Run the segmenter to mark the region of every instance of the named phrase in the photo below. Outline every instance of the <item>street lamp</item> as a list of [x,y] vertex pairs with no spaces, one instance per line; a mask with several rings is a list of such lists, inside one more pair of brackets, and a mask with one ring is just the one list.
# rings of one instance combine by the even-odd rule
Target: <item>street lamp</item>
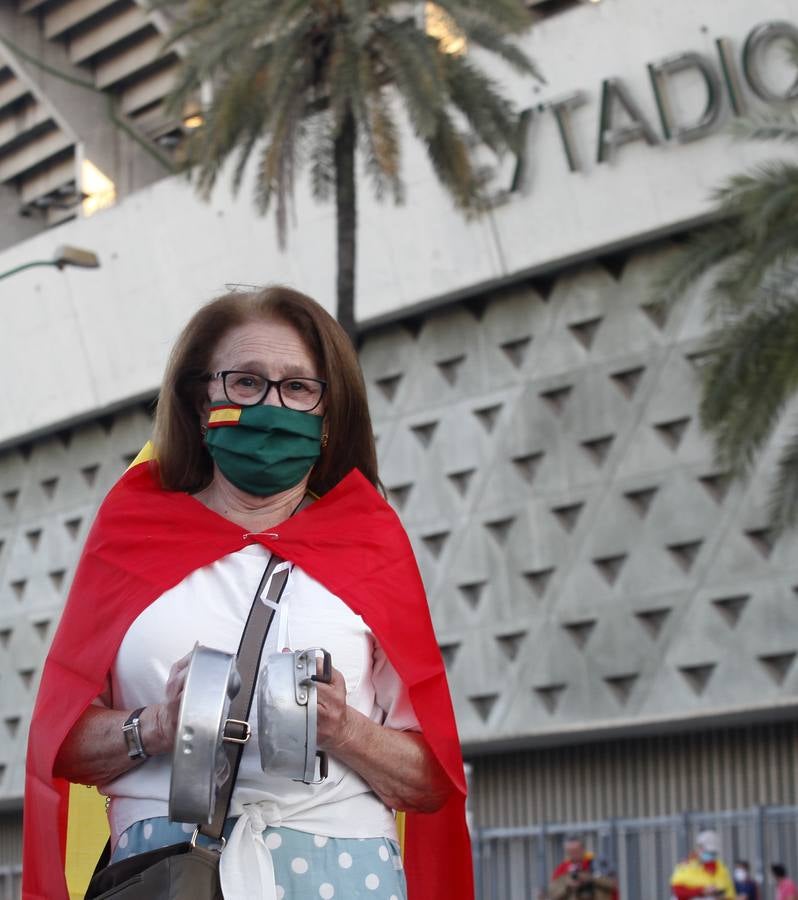
[[34,261],[18,266],[0,274],[0,280],[30,268],[41,266],[52,266],[62,270],[68,266],[83,268],[98,268],[100,264],[97,256],[94,252],[81,248],[65,245],[57,247],[52,259]]

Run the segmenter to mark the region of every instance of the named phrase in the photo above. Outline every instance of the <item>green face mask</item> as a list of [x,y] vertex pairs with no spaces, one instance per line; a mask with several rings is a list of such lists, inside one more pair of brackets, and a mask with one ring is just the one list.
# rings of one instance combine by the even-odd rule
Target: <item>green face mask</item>
[[320,454],[323,417],[279,406],[261,405],[249,407],[238,407],[224,402],[212,404],[205,441],[209,453],[223,475],[238,488],[256,496],[269,496],[296,486],[308,473]]

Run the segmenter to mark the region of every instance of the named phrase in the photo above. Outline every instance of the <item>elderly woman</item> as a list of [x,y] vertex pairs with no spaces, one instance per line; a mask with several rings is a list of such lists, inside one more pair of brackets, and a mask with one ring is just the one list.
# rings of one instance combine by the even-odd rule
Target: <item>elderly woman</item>
[[[234,787],[219,871],[225,900],[381,897],[467,900],[472,891],[464,816],[462,768],[445,677],[414,561],[402,527],[377,490],[376,457],[363,380],[353,348],[336,322],[312,299],[286,288],[234,293],[210,302],[191,319],[174,348],[159,399],[154,438],[156,461],[135,464],[105,499],[88,540],[45,670],[30,733],[25,815],[24,898],[67,899],[62,867],[67,782],[95,785],[106,795],[113,861],[184,840],[194,824],[168,823],[171,757],[188,657],[195,642],[235,654],[261,576],[272,551],[291,563],[290,575],[263,653],[322,645],[332,653],[332,682],[318,684],[318,744],[330,757],[329,775],[322,783],[308,785],[262,771],[255,741],[245,747]],[[394,811],[407,811],[407,887],[399,850]]]

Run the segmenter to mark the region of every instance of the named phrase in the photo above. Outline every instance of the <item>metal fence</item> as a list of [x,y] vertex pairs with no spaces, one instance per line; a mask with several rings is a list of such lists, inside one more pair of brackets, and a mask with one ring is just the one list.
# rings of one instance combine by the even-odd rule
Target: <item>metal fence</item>
[[567,835],[578,834],[604,867],[617,874],[621,900],[666,900],[670,899],[669,880],[674,867],[692,848],[699,831],[710,827],[719,833],[722,845],[722,856],[729,866],[737,859],[749,860],[755,877],[763,887],[762,898],[775,896],[768,866],[774,862],[784,863],[791,874],[798,873],[798,805],[706,813],[698,812],[652,818],[620,819],[526,827],[475,829],[473,835],[477,900],[536,900],[544,890],[551,873],[563,857],[563,845]]
[[21,878],[22,866],[17,864],[0,866],[0,900],[18,900],[21,895]]

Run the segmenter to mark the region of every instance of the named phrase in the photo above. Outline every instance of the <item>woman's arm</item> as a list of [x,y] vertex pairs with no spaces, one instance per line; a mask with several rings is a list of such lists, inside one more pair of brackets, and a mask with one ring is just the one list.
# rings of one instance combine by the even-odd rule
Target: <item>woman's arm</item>
[[[92,704],[82,714],[63,741],[55,760],[52,774],[71,782],[93,785],[106,783],[137,766],[141,761],[130,759],[122,730],[122,726],[132,710],[118,710]],[[180,702],[190,655],[172,665],[167,683],[165,702],[146,707],[141,714],[140,723],[143,749],[150,756],[170,752],[173,747]]]
[[433,812],[441,808],[453,790],[450,780],[440,765],[421,734],[408,731],[400,732],[381,726],[346,704],[346,689],[343,675],[334,668],[331,684],[318,683],[318,711],[317,730],[319,746],[361,775],[383,802],[392,809],[420,812]]
[[[389,808],[432,813],[444,804],[452,789],[450,781],[430,750],[421,734],[395,731],[377,724],[346,704],[345,682],[341,673],[334,669],[331,684],[318,683],[318,744],[362,776]],[[91,705],[83,713],[64,740],[55,761],[53,774],[73,782],[96,785],[106,783],[139,764],[128,757],[122,726],[130,712]],[[150,756],[172,751],[179,707],[189,656],[177,661],[171,669],[166,689],[166,702],[146,707],[141,715],[142,745]]]

